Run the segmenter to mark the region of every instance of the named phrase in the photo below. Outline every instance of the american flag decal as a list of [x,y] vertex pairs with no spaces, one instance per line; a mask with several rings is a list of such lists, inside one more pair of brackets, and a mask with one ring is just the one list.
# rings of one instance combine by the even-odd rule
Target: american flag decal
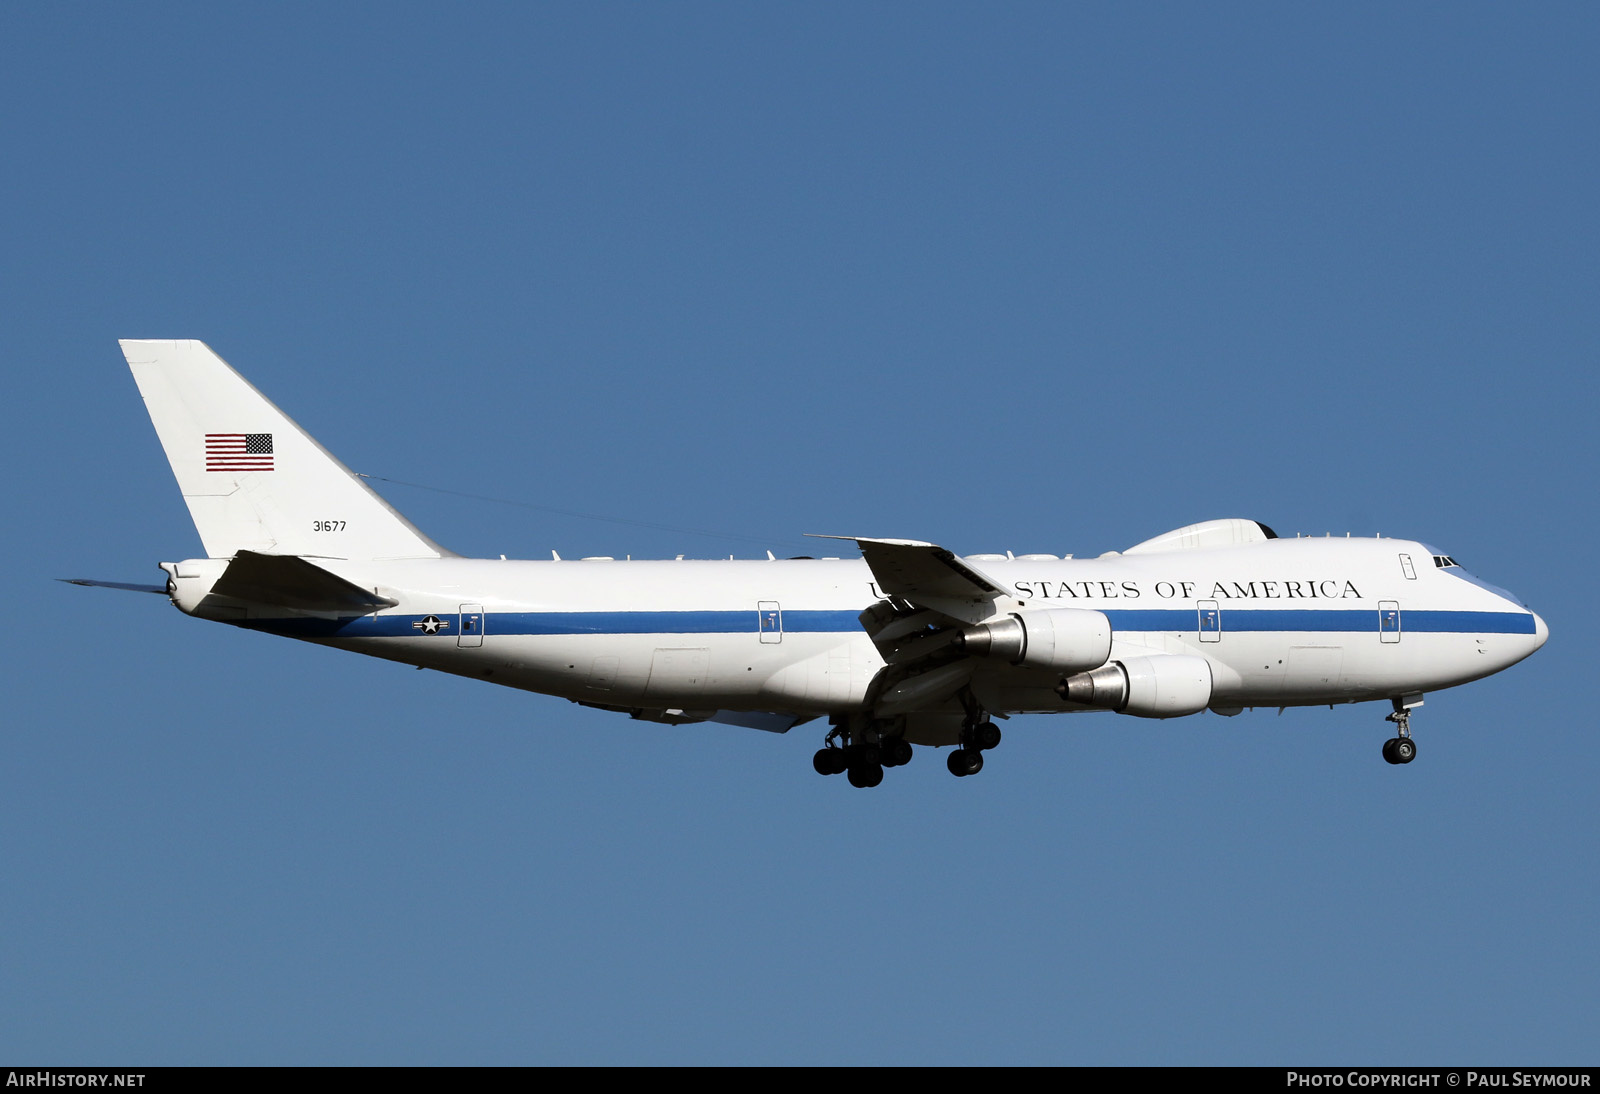
[[205,470],[211,472],[270,471],[274,469],[273,438],[271,434],[206,434],[205,439]]

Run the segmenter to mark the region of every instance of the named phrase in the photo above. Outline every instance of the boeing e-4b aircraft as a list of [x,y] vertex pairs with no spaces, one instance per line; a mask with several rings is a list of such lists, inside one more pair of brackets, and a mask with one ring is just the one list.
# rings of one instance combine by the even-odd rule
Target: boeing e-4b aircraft
[[641,719],[675,724],[709,720],[780,732],[825,716],[829,727],[813,766],[864,788],[911,759],[914,746],[950,747],[947,766],[955,776],[974,775],[1002,735],[990,717],[1098,710],[1150,718],[1283,706],[1390,700],[1396,732],[1382,747],[1387,762],[1405,765],[1416,756],[1408,718],[1425,693],[1489,676],[1533,654],[1548,638],[1545,623],[1513,596],[1471,576],[1443,552],[1417,541],[1377,538],[1279,538],[1262,523],[1239,519],[1204,521],[1092,560],[1044,555],[962,556],[917,540],[851,537],[863,558],[745,561],[510,561],[461,558],[426,537],[199,340],[124,340],[121,344],[208,556],[162,565],[165,586],[79,581],[163,593],[189,615],[551,695]]

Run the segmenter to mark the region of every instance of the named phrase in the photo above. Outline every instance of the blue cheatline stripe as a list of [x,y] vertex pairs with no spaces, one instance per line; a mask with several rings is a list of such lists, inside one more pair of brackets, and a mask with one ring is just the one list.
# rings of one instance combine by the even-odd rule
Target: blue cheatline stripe
[[[760,634],[760,614],[754,610],[735,611],[541,612],[487,613],[482,632],[487,635],[680,634]],[[1221,633],[1282,632],[1328,632],[1375,634],[1379,629],[1378,609],[1220,609]],[[423,636],[425,615],[378,615],[334,620],[303,618],[246,620],[238,625],[295,637],[351,638]],[[1532,613],[1508,612],[1412,610],[1401,612],[1401,632],[1535,634]],[[1106,612],[1116,632],[1196,632],[1198,624],[1196,609],[1113,609]],[[790,611],[782,612],[783,630],[792,633],[858,633],[861,628],[855,611]],[[458,613],[437,613],[437,637],[454,637],[459,627]]]
[[[670,634],[759,634],[758,612],[746,611],[528,612],[486,613],[482,633],[489,635]],[[298,637],[398,637],[423,635],[424,615],[384,615],[335,620],[313,619],[264,619],[241,621],[242,626]],[[847,633],[860,631],[858,611],[783,611],[782,630],[792,633]],[[460,617],[455,613],[435,613],[441,625],[435,636],[456,635]]]
[[1112,625],[1114,632],[1171,631],[1198,630],[1198,615],[1196,609],[1119,609],[1104,611]]
[[[607,634],[759,633],[759,613],[752,611],[698,611],[664,612],[638,611],[630,612],[503,613],[492,615],[494,632],[537,635]],[[851,632],[860,630],[859,613],[854,611],[783,611],[782,630],[789,632]]]
[[[1380,627],[1378,609],[1250,609],[1221,607],[1221,633],[1304,632],[1377,633]],[[1400,630],[1421,633],[1484,633],[1535,634],[1536,630],[1531,613],[1429,610],[1400,611]],[[1168,631],[1180,633],[1197,630],[1197,615],[1194,609],[1137,609],[1105,611],[1115,631]]]
[[[1268,632],[1376,632],[1378,628],[1377,610],[1291,609],[1233,609],[1223,606],[1218,611],[1221,633]],[[1196,611],[1190,609],[1138,609],[1106,611],[1115,631],[1160,631],[1183,632],[1197,629]]]
[[1444,632],[1536,634],[1533,612],[1428,611],[1401,611],[1401,627],[1416,632]]

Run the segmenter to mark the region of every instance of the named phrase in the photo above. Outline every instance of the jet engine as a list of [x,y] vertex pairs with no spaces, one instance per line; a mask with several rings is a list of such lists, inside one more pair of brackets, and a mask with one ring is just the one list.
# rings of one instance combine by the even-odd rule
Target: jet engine
[[973,656],[1002,658],[1013,664],[1065,672],[1076,672],[1105,664],[1110,652],[1112,628],[1108,617],[1101,611],[1068,608],[1031,611],[1010,615],[1004,619],[967,628],[958,640],[966,653]]
[[1055,690],[1066,701],[1139,716],[1158,718],[1175,717],[1196,713],[1206,708],[1211,698],[1213,683],[1210,664],[1205,658],[1194,655],[1161,654],[1145,657],[1133,657],[1111,662],[1093,670],[1066,677]]

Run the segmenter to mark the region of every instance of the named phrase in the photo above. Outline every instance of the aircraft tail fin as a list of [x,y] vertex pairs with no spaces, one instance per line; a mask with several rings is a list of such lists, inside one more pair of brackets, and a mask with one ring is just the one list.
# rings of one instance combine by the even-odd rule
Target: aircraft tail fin
[[423,558],[449,555],[410,523],[203,343],[195,340],[128,340],[120,343],[209,557],[226,559],[241,551],[353,559]]

